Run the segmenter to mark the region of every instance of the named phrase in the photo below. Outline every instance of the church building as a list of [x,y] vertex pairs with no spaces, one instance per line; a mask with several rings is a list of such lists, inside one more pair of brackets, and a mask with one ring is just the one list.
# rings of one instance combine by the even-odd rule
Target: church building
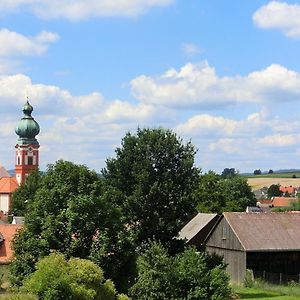
[[38,170],[39,164],[39,144],[36,138],[40,131],[40,128],[38,124],[31,115],[33,108],[27,101],[23,108],[24,115],[16,127],[15,131],[18,136],[18,139],[15,148],[15,177],[11,176],[1,164],[0,167],[0,219],[4,219],[1,216],[6,215],[11,211],[12,197],[13,192],[21,185],[25,183],[26,178],[32,171]]

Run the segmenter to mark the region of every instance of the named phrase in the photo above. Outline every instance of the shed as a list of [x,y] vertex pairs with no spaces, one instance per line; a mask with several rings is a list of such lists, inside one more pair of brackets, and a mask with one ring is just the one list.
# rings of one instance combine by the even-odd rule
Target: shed
[[300,214],[291,212],[279,213],[246,213],[226,212],[216,225],[206,240],[206,251],[210,253],[215,253],[224,257],[225,264],[228,264],[227,270],[231,277],[231,281],[237,283],[243,283],[246,273],[246,269],[250,269],[256,272],[264,272],[294,275],[300,274]]
[[205,240],[220,216],[216,214],[206,213],[198,213],[195,217],[186,224],[179,233],[179,238],[182,239],[186,240],[187,244],[196,245],[198,249],[201,249]]

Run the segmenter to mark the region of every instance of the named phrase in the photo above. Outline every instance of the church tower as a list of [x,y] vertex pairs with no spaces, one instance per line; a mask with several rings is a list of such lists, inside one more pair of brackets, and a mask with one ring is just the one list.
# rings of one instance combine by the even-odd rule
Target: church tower
[[36,138],[40,131],[39,125],[34,119],[31,115],[33,108],[27,100],[26,104],[24,105],[23,110],[24,115],[16,127],[15,132],[19,137],[15,146],[16,150],[15,169],[15,173],[16,179],[19,185],[24,184],[26,178],[32,171],[38,170],[39,164],[39,144]]

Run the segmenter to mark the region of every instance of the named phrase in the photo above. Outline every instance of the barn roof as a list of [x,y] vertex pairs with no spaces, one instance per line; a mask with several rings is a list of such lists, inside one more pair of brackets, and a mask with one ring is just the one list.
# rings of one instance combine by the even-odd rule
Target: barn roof
[[179,238],[182,239],[186,239],[188,243],[188,241],[189,241],[194,237],[205,227],[215,218],[217,217],[217,214],[202,213],[198,213],[190,222],[185,225],[179,233]]
[[244,213],[228,212],[223,214],[223,215],[246,251],[300,251],[300,213],[287,212],[281,213]]

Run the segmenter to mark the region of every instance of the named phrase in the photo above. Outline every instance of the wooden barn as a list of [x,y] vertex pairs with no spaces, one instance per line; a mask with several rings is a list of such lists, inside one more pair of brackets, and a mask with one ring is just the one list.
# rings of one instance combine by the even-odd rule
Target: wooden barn
[[237,283],[241,283],[245,280],[246,269],[250,269],[256,272],[266,272],[270,273],[296,275],[299,276],[300,272],[300,213],[243,213],[229,212],[223,214],[210,233],[207,237],[205,242],[206,246],[206,251],[210,253],[215,253],[224,257],[225,264],[228,264],[227,270],[231,277],[231,281]]

